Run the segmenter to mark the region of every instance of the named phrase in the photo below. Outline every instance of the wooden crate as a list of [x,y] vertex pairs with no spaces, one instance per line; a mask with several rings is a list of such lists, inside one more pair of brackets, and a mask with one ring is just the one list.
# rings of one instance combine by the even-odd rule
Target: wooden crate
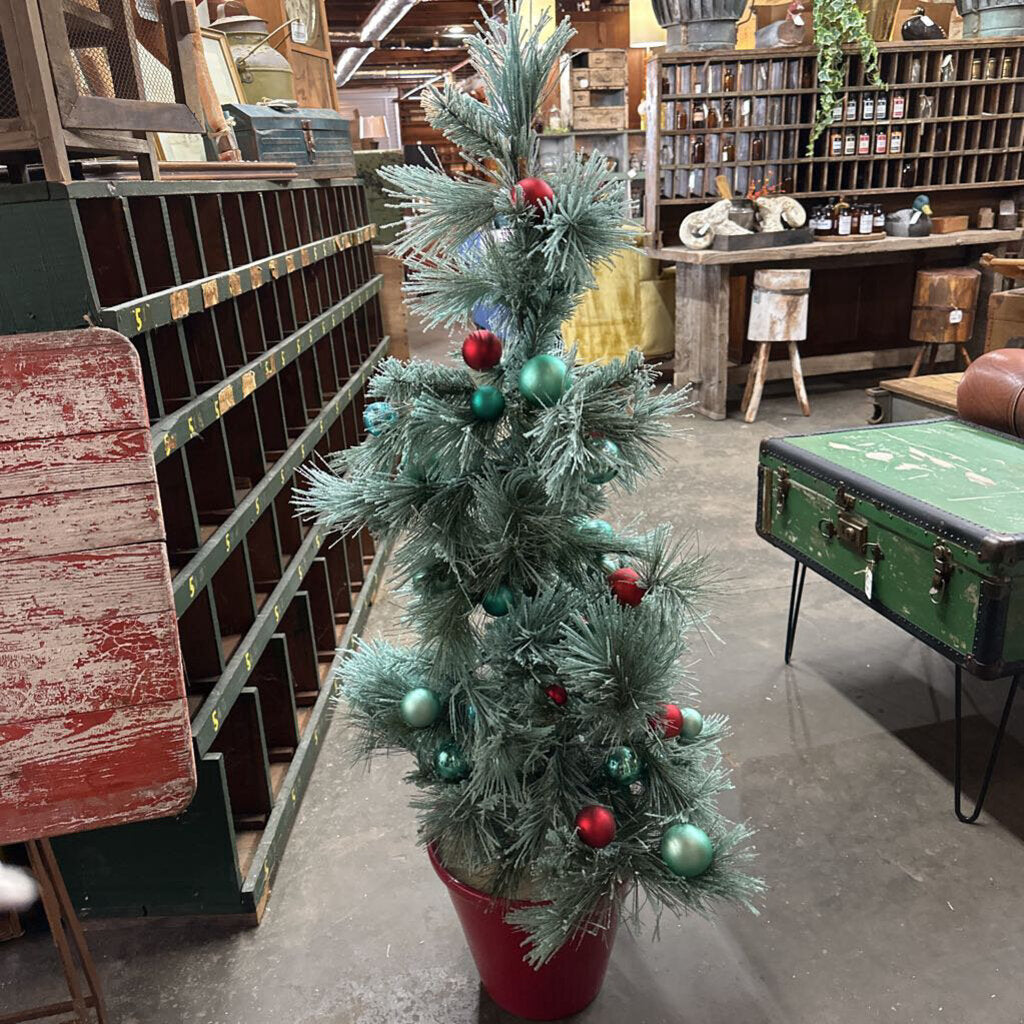
[[[645,227],[652,237],[672,237],[687,210],[715,199],[715,176],[723,173],[737,194],[769,182],[800,198],[846,195],[877,196],[924,192],[941,208],[943,191],[956,200],[967,189],[1008,191],[1024,185],[1024,39],[998,39],[879,44],[881,79],[889,86],[884,91],[867,83],[862,59],[850,52],[839,118],[816,143],[813,157],[806,156],[817,98],[817,53],[809,47],[783,51],[724,51],[661,57],[648,64],[648,95],[654,98],[660,117],[648,119],[647,197]],[[830,156],[830,133],[869,136],[870,153]],[[714,109],[718,124],[713,128],[692,128],[694,104]],[[885,118],[866,117],[864,104],[885,97]],[[696,138],[703,139],[704,160],[690,159]],[[899,153],[890,146],[893,131],[901,132]],[[885,133],[885,149],[879,152],[878,133]],[[894,117],[897,101],[903,104],[903,117]]]
[[606,130],[613,131],[626,130],[627,109],[625,106],[611,107],[590,106],[575,108],[573,115],[573,127],[575,131]]
[[626,73],[625,68],[574,68],[571,73],[571,81],[573,90],[596,89],[621,89],[626,87]]
[[310,460],[361,441],[365,382],[387,352],[371,246],[374,233],[361,184],[351,179],[326,182],[82,182],[64,186],[27,184],[0,191],[0,230],[20,260],[0,281],[0,314],[13,330],[72,326],[84,317],[129,336],[142,361],[150,425],[148,439],[155,460],[197,761],[198,791],[189,809],[175,818],[90,832],[54,842],[73,899],[84,916],[225,913],[259,915],[265,903],[333,709],[330,651],[351,644],[368,611],[385,559],[365,533],[330,546],[322,533],[296,521],[290,504],[300,468]]
[[588,54],[588,67],[592,69],[625,69],[627,64],[627,55],[624,49],[610,49],[608,50],[591,50]]

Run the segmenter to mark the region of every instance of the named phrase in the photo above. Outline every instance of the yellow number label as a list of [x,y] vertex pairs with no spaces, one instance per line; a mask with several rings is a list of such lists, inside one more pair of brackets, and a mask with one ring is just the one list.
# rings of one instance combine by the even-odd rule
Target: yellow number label
[[231,547],[231,537],[230,532],[225,535],[225,545],[226,551],[230,551]]
[[195,597],[196,591],[194,576],[190,576],[188,580],[189,595],[190,599]]
[[165,456],[169,456],[174,449],[174,444],[172,436],[169,434],[165,434],[164,439],[164,444]]
[[220,722],[218,709],[214,709],[211,714],[211,722],[213,726],[215,732],[219,731]]
[[341,685],[340,680],[336,679],[334,680],[332,690],[335,695],[340,695],[341,689]]
[[323,419],[321,419],[320,422],[320,430],[321,436],[324,432],[325,428],[325,424]]
[[252,667],[251,653],[247,650],[244,655],[244,659],[247,671],[251,671]]
[[285,482],[285,475],[283,467],[280,471],[280,479],[282,486]]
[[259,497],[257,496],[255,500],[255,511],[258,516],[261,510],[261,506]]
[[187,417],[187,425],[190,436],[195,436],[196,432],[192,416]]
[[143,327],[142,312],[142,307],[137,307],[133,310],[136,324],[136,329],[141,331]]
[[304,459],[306,453],[305,450],[305,446],[303,441],[300,445],[301,455]]
[[319,739],[317,730],[314,730],[313,738],[314,740],[314,744],[318,746]]
[[296,794],[294,790],[294,788],[291,792],[290,797],[291,795],[291,800],[294,804],[296,801]]
[[275,623],[280,623],[280,616],[279,607],[276,603],[273,609],[275,617]]
[[219,395],[214,402],[214,406],[215,418],[220,418],[221,414],[220,401]]

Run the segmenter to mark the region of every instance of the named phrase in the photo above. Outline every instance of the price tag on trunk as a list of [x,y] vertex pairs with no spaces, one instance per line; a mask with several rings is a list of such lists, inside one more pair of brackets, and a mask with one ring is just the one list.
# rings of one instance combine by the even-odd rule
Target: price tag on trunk
[[963,320],[963,310],[954,307],[949,314],[949,324],[960,324]]

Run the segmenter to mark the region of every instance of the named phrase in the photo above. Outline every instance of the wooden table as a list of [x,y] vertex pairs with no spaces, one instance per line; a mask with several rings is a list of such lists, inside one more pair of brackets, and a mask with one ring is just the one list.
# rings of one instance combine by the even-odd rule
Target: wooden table
[[913,377],[907,377],[882,381],[877,388],[870,388],[868,393],[875,403],[876,411],[871,423],[886,423],[938,417],[957,414],[956,390],[963,375],[962,371]]
[[[850,267],[917,259],[922,252],[964,249],[965,262],[975,262],[983,250],[997,252],[1007,243],[1021,239],[1022,229],[1002,230],[967,230],[922,238],[888,238],[868,241],[819,241],[803,245],[738,251],[688,250],[682,247],[646,248],[649,256],[676,264],[676,335],[674,383],[678,388],[692,383],[697,412],[713,419],[725,419],[727,386],[730,382],[728,355],[730,312],[730,276],[757,268],[794,264],[813,267]],[[916,349],[916,345],[866,353],[814,356],[802,360],[805,376],[874,367],[909,365]],[[746,367],[733,367],[732,378],[736,383],[745,375]],[[979,307],[986,301],[984,285]]]

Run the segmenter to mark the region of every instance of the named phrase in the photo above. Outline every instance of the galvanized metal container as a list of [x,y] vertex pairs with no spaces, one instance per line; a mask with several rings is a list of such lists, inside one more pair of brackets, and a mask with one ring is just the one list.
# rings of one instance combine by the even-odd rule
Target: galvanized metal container
[[994,37],[1015,37],[1024,35],[1024,3],[1019,0],[956,0],[956,6],[963,18],[963,38]]

